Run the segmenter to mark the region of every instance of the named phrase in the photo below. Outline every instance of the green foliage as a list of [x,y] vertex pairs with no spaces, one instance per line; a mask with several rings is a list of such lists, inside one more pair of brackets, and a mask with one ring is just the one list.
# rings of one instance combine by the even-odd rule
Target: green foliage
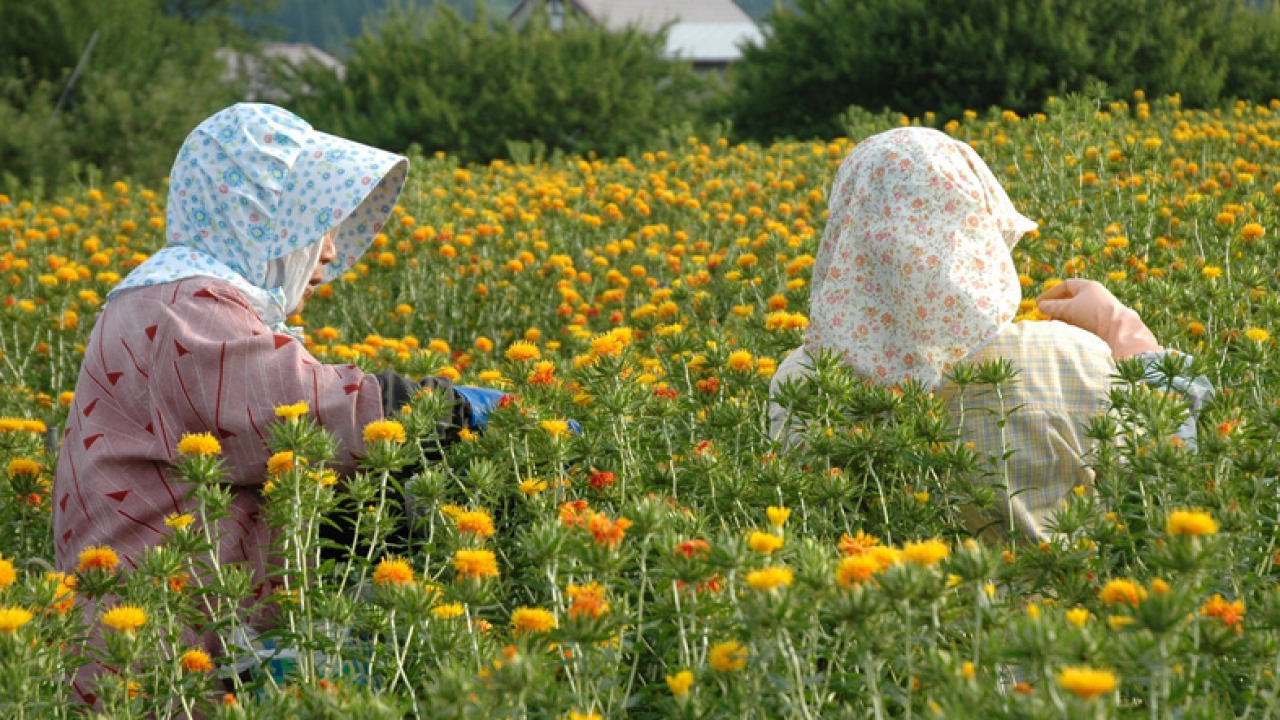
[[702,85],[688,65],[663,60],[664,37],[633,30],[614,32],[571,21],[562,32],[551,31],[542,15],[519,28],[481,14],[471,23],[449,8],[441,5],[433,14],[416,9],[394,10],[355,43],[345,82],[317,69],[302,78],[315,92],[299,95],[292,109],[320,128],[373,145],[402,151],[414,143],[429,151],[444,151],[474,160],[508,156],[510,143],[524,143],[577,152],[617,153],[654,136],[667,126],[694,119],[690,107]]
[[[235,35],[224,16],[211,7],[190,20],[164,13],[158,0],[49,0],[38,3],[6,3],[0,6],[0,125],[0,167],[10,187],[41,178],[56,187],[72,179],[83,165],[91,165],[114,175],[137,175],[151,180],[163,177],[181,140],[204,117],[235,100],[234,89],[221,82],[222,66],[213,53]],[[95,32],[99,35],[73,85],[68,85]]]
[[888,108],[913,115],[935,110],[942,117],[957,117],[965,109],[982,109],[995,105],[1026,113],[1037,110],[1049,96],[1082,89],[1092,80],[1106,81],[1119,96],[1140,88],[1154,94],[1181,93],[1188,105],[1205,106],[1231,96],[1270,97],[1280,76],[1280,11],[1274,2],[1247,7],[1237,0],[1137,0],[1127,3],[1087,0],[797,0],[795,11],[784,9],[770,16],[771,38],[765,47],[748,49],[735,74],[737,85],[728,110],[741,134],[754,138],[828,136],[841,132],[838,116],[851,104],[873,109]]

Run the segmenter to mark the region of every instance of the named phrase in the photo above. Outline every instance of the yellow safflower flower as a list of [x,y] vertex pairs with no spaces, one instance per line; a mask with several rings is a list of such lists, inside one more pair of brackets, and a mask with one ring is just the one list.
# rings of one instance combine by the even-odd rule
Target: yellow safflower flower
[[754,360],[753,354],[746,350],[740,350],[731,353],[726,362],[726,367],[730,370],[735,372],[744,373],[750,372],[753,368]]
[[434,617],[444,620],[452,619],[463,616],[466,611],[464,605],[457,603],[447,603],[432,608],[431,612]]
[[781,566],[775,566],[753,571],[746,575],[746,583],[755,590],[771,591],[781,587],[790,587],[794,577],[792,569]]
[[8,463],[7,470],[9,477],[14,478],[21,476],[34,476],[38,475],[42,467],[40,463],[27,458],[17,458],[12,460]]
[[134,605],[118,605],[102,616],[101,623],[119,632],[131,633],[147,622],[147,615],[142,609]]
[[549,611],[539,608],[520,607],[513,612],[511,618],[512,633],[516,636],[526,633],[535,632],[546,632],[557,627],[557,621],[554,615]]
[[12,562],[0,555],[0,590],[4,590],[15,583],[17,578],[17,572]]
[[209,456],[219,454],[221,450],[220,442],[209,433],[199,433],[197,434],[185,434],[177,446],[177,451],[181,454],[191,456]]
[[904,560],[903,551],[891,547],[883,546],[875,546],[869,549],[870,556],[876,561],[879,568],[882,572],[896,565],[900,564]]
[[755,552],[763,554],[769,554],[783,546],[785,542],[783,538],[769,533],[754,531],[748,537],[748,546]]
[[18,629],[32,620],[33,616],[31,612],[23,608],[7,607],[0,607],[0,633],[11,634],[15,633]]
[[521,362],[541,358],[539,349],[530,342],[522,341],[518,341],[510,346],[505,353],[506,358],[514,362]]
[[1109,671],[1099,670],[1083,667],[1068,667],[1062,669],[1058,676],[1058,681],[1061,686],[1082,698],[1088,700],[1100,695],[1112,692],[1118,687],[1117,677]]
[[309,412],[309,406],[307,402],[304,401],[287,405],[276,406],[275,410],[275,416],[289,420],[295,420]]
[[930,567],[949,556],[949,548],[942,540],[932,539],[919,542],[907,542],[902,549],[903,556],[907,561],[922,567]]
[[1074,608],[1066,612],[1066,618],[1071,624],[1077,628],[1083,628],[1090,616],[1090,612],[1083,608]]
[[396,443],[406,443],[407,435],[402,424],[393,420],[379,420],[366,425],[363,432],[363,436],[366,443],[382,441],[388,441]]
[[721,672],[735,672],[743,669],[746,664],[746,658],[749,653],[749,649],[736,641],[726,641],[718,643],[712,647],[708,654],[708,662],[714,670]]
[[522,494],[528,497],[532,497],[547,489],[548,485],[546,481],[535,479],[526,479],[520,483],[518,488]]
[[688,670],[683,670],[673,675],[667,675],[665,679],[668,686],[673,696],[678,697],[682,696],[688,693],[694,681],[694,677],[692,672]]
[[556,419],[541,421],[540,426],[545,430],[553,437],[560,437],[569,433],[569,426],[567,421]]
[[791,514],[791,509],[784,507],[770,506],[765,510],[770,523],[774,527],[781,528],[785,525]]
[[165,518],[164,523],[167,527],[178,529],[186,529],[194,520],[193,514],[185,513],[180,514],[174,513]]
[[1178,510],[1171,513],[1166,523],[1166,533],[1170,535],[1180,535],[1195,536],[1216,534],[1219,526],[1209,514],[1199,511],[1188,511]]

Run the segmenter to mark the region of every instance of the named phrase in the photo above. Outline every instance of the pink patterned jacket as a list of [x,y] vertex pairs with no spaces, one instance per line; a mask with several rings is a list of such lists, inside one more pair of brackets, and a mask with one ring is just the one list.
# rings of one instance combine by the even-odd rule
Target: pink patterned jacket
[[248,562],[255,572],[257,598],[270,591],[266,584],[267,557],[274,535],[258,511],[269,452],[263,443],[276,406],[307,401],[316,420],[339,440],[343,449],[333,463],[338,471],[350,471],[363,448],[362,427],[382,417],[381,391],[377,379],[353,366],[320,363],[294,337],[272,333],[232,284],[212,278],[194,278],[126,291],[110,302],[91,333],[67,422],[54,487],[53,522],[58,570],[73,572],[83,548],[108,545],[120,555],[123,571],[136,566],[136,559],[171,533],[164,523],[166,516],[191,510],[194,503],[184,500],[189,486],[174,482],[169,468],[183,434],[209,432],[219,439],[236,497],[230,508],[232,517],[223,523],[222,562]]

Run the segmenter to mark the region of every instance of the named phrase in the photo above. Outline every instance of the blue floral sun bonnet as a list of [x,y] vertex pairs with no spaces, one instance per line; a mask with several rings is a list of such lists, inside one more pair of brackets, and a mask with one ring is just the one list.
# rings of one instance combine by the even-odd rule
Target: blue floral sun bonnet
[[165,283],[196,276],[215,277],[237,286],[267,326],[282,327],[287,314],[299,301],[320,252],[320,240],[334,229],[337,258],[324,269],[324,282],[330,282],[355,265],[383,227],[403,189],[409,166],[406,158],[315,130],[298,116],[272,105],[241,103],[221,111],[201,123],[185,140],[171,171],[167,220],[168,245],[135,269],[107,295],[109,299],[126,289]]

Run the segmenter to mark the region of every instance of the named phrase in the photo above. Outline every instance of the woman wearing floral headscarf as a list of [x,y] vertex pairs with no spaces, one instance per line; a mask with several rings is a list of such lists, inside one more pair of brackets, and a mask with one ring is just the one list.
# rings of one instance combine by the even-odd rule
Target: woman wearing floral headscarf
[[[192,510],[185,488],[175,483],[169,469],[183,435],[208,432],[220,441],[228,482],[236,489],[230,519],[220,525],[222,561],[245,562],[254,572],[258,597],[268,594],[267,554],[275,536],[258,509],[268,452],[264,434],[277,406],[305,401],[318,424],[338,439],[341,448],[334,469],[351,470],[363,449],[362,428],[398,407],[421,386],[389,372],[375,377],[351,365],[327,365],[315,360],[284,321],[298,310],[318,285],[335,279],[357,263],[391,213],[407,177],[407,159],[317,131],[293,114],[270,105],[240,104],[215,114],[192,132],[180,150],[171,173],[167,220],[168,246],[149,258],[114,289],[89,338],[68,419],[54,486],[55,549],[59,570],[74,571],[79,553],[92,546],[110,546],[126,566],[134,568],[141,554],[166,538],[165,517]],[[454,423],[465,423],[472,408],[463,392],[455,398]],[[76,684],[83,700],[94,703],[91,688]]]
[[[1019,214],[992,173],[970,146],[931,129],[903,128],[876,135],[856,146],[841,166],[830,192],[828,224],[813,269],[810,322],[804,345],[784,360],[773,379],[774,395],[782,383],[812,373],[811,357],[822,351],[835,352],[857,375],[887,386],[914,379],[948,400],[956,389],[944,380],[957,363],[1007,358],[1020,373],[1003,395],[1004,407],[1017,409],[1002,430],[997,397],[967,397],[962,440],[973,442],[980,454],[1001,455],[1001,439],[1011,451],[1002,518],[971,518],[971,532],[993,523],[1042,538],[1047,520],[1075,486],[1091,487],[1093,475],[1085,461],[1091,449],[1084,425],[1107,408],[1115,360],[1139,356],[1153,366],[1165,353],[1140,318],[1098,283],[1071,279],[1044,293],[1039,310],[1060,321],[1013,323],[1022,297],[1010,248],[1037,224]],[[770,409],[774,437],[791,439],[791,410],[775,402]],[[1210,390],[1205,383],[1178,378],[1175,383],[1191,401],[1193,414]],[[1194,444],[1194,416],[1178,433]]]

